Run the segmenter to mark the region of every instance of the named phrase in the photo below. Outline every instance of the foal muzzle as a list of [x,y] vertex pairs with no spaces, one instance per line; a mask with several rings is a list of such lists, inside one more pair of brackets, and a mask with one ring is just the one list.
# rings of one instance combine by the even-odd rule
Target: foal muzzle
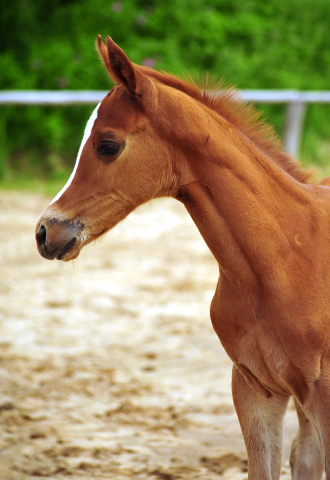
[[36,240],[39,253],[45,258],[51,260],[55,259],[67,261],[75,258],[79,253],[82,242],[81,233],[84,228],[84,224],[79,221],[75,222],[68,220],[59,220],[54,217],[52,218],[42,218],[37,225],[36,230]]

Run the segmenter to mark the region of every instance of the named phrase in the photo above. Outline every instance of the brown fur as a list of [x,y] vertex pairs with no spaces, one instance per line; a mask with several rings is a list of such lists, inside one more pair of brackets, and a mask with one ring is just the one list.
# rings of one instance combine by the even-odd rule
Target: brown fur
[[[239,101],[234,90],[225,90],[218,94],[209,92],[223,87],[206,79],[202,84],[185,81],[133,64],[119,47],[108,37],[106,47],[99,36],[98,48],[105,67],[117,85],[102,101],[88,139],[83,148],[78,168],[70,185],[58,199],[47,208],[37,225],[37,242],[40,253],[47,258],[74,259],[82,247],[114,226],[139,205],[155,197],[172,196],[184,204],[218,263],[221,273],[211,307],[211,319],[215,330],[233,363],[233,397],[248,452],[250,480],[276,480],[280,477],[283,417],[290,396],[294,397],[298,411],[300,429],[293,443],[291,461],[293,479],[303,478],[306,470],[309,479],[319,480],[324,466],[330,463],[330,191],[328,179],[319,185],[308,184],[309,174],[293,159],[284,153],[271,128],[259,120],[254,110]],[[105,155],[103,151],[104,144],[113,152]],[[326,468],[327,480],[330,480],[330,471]]]
[[283,152],[281,143],[272,126],[260,118],[260,112],[255,109],[251,104],[244,103],[241,99],[240,92],[232,88],[225,88],[225,84],[223,80],[218,80],[209,76],[208,74],[196,81],[189,77],[185,81],[167,73],[163,74],[145,67],[140,67],[141,71],[148,76],[162,83],[185,93],[213,110],[234,125],[266,154],[271,156],[282,168],[299,181],[305,183],[309,182],[314,172],[301,168],[300,164],[291,156]]

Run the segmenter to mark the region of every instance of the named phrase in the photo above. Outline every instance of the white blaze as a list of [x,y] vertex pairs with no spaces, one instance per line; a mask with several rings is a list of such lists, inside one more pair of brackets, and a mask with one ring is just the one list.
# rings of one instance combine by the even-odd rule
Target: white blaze
[[78,166],[82,151],[90,135],[95,121],[97,117],[97,114],[100,103],[99,103],[93,112],[90,118],[87,123],[84,133],[84,134],[78,153],[76,161],[75,166],[70,176],[70,177],[65,185],[56,196],[55,196],[50,205],[58,200],[65,191],[70,185],[72,182],[78,167]]

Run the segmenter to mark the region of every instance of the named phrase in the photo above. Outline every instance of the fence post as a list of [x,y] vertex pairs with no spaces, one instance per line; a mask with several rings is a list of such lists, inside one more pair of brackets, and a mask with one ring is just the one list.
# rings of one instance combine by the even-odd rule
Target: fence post
[[303,123],[305,111],[306,111],[306,104],[301,101],[294,101],[289,103],[288,103],[285,128],[284,135],[284,143],[286,152],[292,155],[297,157],[299,154],[300,141]]

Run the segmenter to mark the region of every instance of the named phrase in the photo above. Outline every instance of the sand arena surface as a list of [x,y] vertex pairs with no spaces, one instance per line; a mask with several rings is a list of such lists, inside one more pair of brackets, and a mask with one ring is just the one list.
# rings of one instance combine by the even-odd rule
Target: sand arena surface
[[[224,478],[239,480],[247,478],[246,454],[231,396],[231,363],[213,330],[209,317],[209,305],[216,285],[218,270],[217,265],[182,205],[170,199],[157,200],[139,209],[97,243],[85,248],[73,265],[43,259],[38,254],[34,238],[35,223],[50,200],[46,196],[0,191],[0,480],[65,479],[89,479],[214,480]],[[289,447],[297,422],[291,405],[287,414],[282,479],[289,479]]]

